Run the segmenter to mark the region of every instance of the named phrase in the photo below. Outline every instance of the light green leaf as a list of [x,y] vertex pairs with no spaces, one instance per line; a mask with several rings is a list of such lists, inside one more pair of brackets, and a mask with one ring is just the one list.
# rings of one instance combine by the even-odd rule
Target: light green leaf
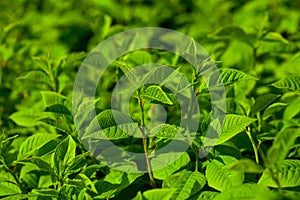
[[148,87],[142,92],[140,97],[146,100],[158,102],[163,103],[161,104],[173,105],[173,103],[171,99],[168,95],[161,87],[162,86],[152,85]]
[[288,76],[290,77],[286,77],[272,84],[275,87],[281,89],[298,90],[300,90],[300,76]]
[[300,109],[300,98],[298,98],[300,97],[296,98],[291,102],[289,104],[286,108],[284,112],[283,117],[285,119],[290,119],[294,118],[298,113],[299,115]]
[[33,111],[31,112],[27,111],[29,110],[23,111],[22,110],[17,112],[16,112],[11,115],[10,116],[9,118],[19,126],[30,127],[36,126],[42,124],[36,119],[38,118],[42,115],[38,113]]
[[205,173],[208,183],[209,186],[215,189],[223,192],[233,187],[235,187],[242,184],[244,180],[244,174],[243,172],[229,171],[224,170],[225,166],[237,161],[237,159],[232,157],[226,156],[220,156],[215,159],[207,166],[206,173]]
[[223,54],[221,58],[223,62],[223,66],[227,67],[231,67],[232,66],[241,68],[246,70],[247,69],[252,69],[250,68],[254,65],[255,57],[253,47],[246,42],[244,41],[233,40],[229,45],[225,52]]
[[254,104],[251,108],[251,116],[255,116],[254,115],[259,112],[265,108],[276,99],[281,95],[269,94],[265,94],[260,96],[256,99],[256,100]]
[[60,136],[58,135],[41,133],[39,134],[35,134],[27,138],[22,144],[19,151],[17,160],[18,159],[19,160],[25,157],[32,155],[37,151],[43,146],[52,140],[53,140]]
[[187,171],[183,171],[172,175],[165,180],[164,180],[163,184],[163,188],[175,188],[177,189],[173,196],[172,195],[172,199],[177,199],[179,200],[184,199],[188,199],[202,189],[206,183],[206,179],[204,175],[202,173],[195,171],[196,172]]
[[238,171],[246,173],[262,173],[264,170],[264,168],[253,161],[253,160],[245,158],[237,161],[225,167],[225,170],[232,171]]
[[[277,175],[276,171],[274,172],[277,177],[278,180],[281,187],[293,187],[300,186],[300,161],[298,160],[283,160]],[[260,184],[266,186],[278,188],[279,187],[272,177],[272,175],[270,169],[266,169],[263,174],[259,180],[258,184]]]
[[274,32],[270,32],[268,33],[264,36],[263,40],[268,41],[276,41],[287,44],[289,43],[280,33]]
[[165,189],[154,189],[148,190],[142,194],[140,193],[138,193],[136,197],[132,200],[159,200],[167,200],[171,199],[171,198],[173,194],[176,190],[174,189],[167,189],[163,188]]
[[288,128],[278,133],[275,138],[271,147],[268,149],[267,154],[268,163],[266,163],[270,166],[275,165],[280,165],[281,162],[285,159],[289,152],[291,148],[293,148],[295,141],[297,137],[300,137],[300,129],[292,128]]
[[214,199],[215,200],[262,200],[260,199],[269,200],[273,200],[278,199],[278,195],[277,197],[276,193],[271,192],[268,188],[260,185],[249,183],[238,186],[231,188],[228,190],[217,195],[216,196]]
[[222,131],[216,143],[217,145],[225,142],[233,137],[239,133],[245,130],[245,128],[255,121],[257,120],[253,118],[249,118],[245,116],[229,114],[226,116]]
[[11,182],[0,182],[0,196],[12,195],[17,194],[21,194],[22,192],[20,188],[15,184]]

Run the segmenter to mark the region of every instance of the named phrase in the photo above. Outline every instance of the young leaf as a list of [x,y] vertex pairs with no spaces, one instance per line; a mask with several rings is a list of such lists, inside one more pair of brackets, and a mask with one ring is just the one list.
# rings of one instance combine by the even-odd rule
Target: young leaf
[[260,96],[259,96],[256,100],[254,104],[251,109],[251,117],[252,117],[257,113],[264,109],[265,108],[276,99],[281,95],[269,94],[265,94]]
[[175,188],[177,189],[173,196],[172,195],[172,199],[179,199],[177,200],[184,199],[188,199],[202,189],[206,183],[206,179],[204,175],[201,173],[196,171],[194,172],[188,171],[184,171],[172,175],[165,180],[164,180],[163,184],[163,188]]
[[221,144],[225,142],[244,130],[245,128],[255,121],[257,120],[253,118],[249,118],[245,116],[229,114],[226,116],[222,131],[216,143],[217,145]]
[[300,90],[300,76],[288,76],[290,77],[286,77],[272,84],[275,87],[281,89],[298,90]]
[[140,97],[143,99],[145,99],[151,101],[159,102],[163,104],[172,105],[174,104],[168,95],[165,91],[163,91],[161,87],[156,85],[152,85],[144,89],[146,90],[142,92]]
[[[281,165],[279,169],[278,174],[275,172],[276,173],[275,175],[277,178],[281,187],[293,187],[300,186],[300,161],[298,160],[284,160]],[[270,169],[266,169],[263,174],[259,180],[258,184],[271,187],[275,187],[275,188],[279,187],[279,186],[274,180],[271,173]]]
[[237,161],[237,159],[232,157],[226,156],[219,156],[210,163],[207,167],[205,175],[207,179],[208,183],[209,186],[217,190],[222,191],[222,192],[231,188],[242,184],[244,180],[244,174],[243,172],[229,171],[224,170],[225,166]]

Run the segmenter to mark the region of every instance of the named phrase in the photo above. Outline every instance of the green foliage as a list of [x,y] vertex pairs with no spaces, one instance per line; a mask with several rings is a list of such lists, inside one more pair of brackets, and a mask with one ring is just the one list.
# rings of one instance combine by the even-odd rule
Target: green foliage
[[[6,200],[27,199],[32,200],[55,199],[134,199],[138,200],[175,199],[209,200],[238,199],[300,199],[300,62],[299,1],[262,0],[244,1],[233,0],[229,1],[210,0],[136,1],[125,0],[97,1],[34,0],[30,1],[0,1],[1,12],[0,17],[0,198]],[[72,91],[78,69],[91,50],[104,40],[116,34],[137,27],[164,27],[176,30],[192,37],[206,49],[219,70],[207,73],[203,78],[189,63],[178,55],[158,49],[140,49],[123,55],[115,60],[101,75],[95,95],[96,100],[82,99],[82,104],[72,107]],[[149,161],[147,168],[149,173],[136,173],[122,172],[106,166],[87,150],[86,141],[103,141],[107,139],[125,151],[144,153],[145,157],[126,160],[138,170],[141,162]],[[112,93],[119,79],[125,76],[132,84],[147,83],[134,91],[129,103],[129,114],[114,110],[111,106]],[[188,113],[181,106],[177,92],[185,98],[187,87],[193,88],[199,107],[200,116],[191,116],[200,120],[194,132],[182,126],[180,119],[187,120]],[[172,142],[189,147],[183,154],[175,149],[169,154],[155,154]],[[218,115],[212,108],[212,103],[226,103],[226,116],[224,120],[211,117]],[[159,65],[137,77],[133,71],[138,65],[158,63]],[[224,85],[227,97],[221,102],[211,102],[211,96],[219,96],[218,87]],[[182,74],[190,84],[173,91],[164,84],[170,81],[180,87],[185,84],[176,74]],[[209,145],[204,147],[208,130],[212,130],[218,139],[208,138]],[[193,44],[187,46],[186,53],[194,55],[196,49]],[[165,74],[164,66],[174,70],[173,74]],[[110,153],[111,149],[103,147],[101,154]],[[116,43],[119,49],[131,45],[126,44]],[[165,166],[152,171],[148,169],[152,166]],[[100,74],[86,73],[86,77],[94,77]],[[161,84],[153,83],[154,79],[162,80]],[[98,66],[96,55],[92,62]],[[206,72],[207,66],[203,63],[202,70]],[[168,159],[174,161],[165,167]],[[78,134],[78,128],[82,130],[82,135]],[[125,152],[121,157],[127,159]],[[121,93],[132,88],[125,88]],[[73,125],[76,119],[78,126]],[[81,99],[80,93],[76,98]]]

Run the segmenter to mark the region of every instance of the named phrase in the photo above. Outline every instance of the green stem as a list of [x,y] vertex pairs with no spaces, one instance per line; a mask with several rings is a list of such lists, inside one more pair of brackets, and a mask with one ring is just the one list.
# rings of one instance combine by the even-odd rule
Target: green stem
[[199,161],[198,152],[194,150],[196,159],[195,163],[196,161],[195,166],[195,170],[197,173],[199,166]]
[[147,167],[148,172],[150,181],[150,185],[154,188],[156,188],[155,180],[154,179],[153,175],[152,168],[148,154],[148,149],[147,140],[145,136],[145,130],[144,128],[145,124],[144,107],[144,103],[142,99],[140,98],[139,97],[139,101],[140,109],[142,114],[141,119],[141,127],[140,127],[142,134],[142,139],[143,145],[145,156]]
[[256,146],[255,142],[252,137],[251,134],[250,127],[248,127],[247,129],[246,127],[246,132],[249,138],[253,148],[255,156],[256,163],[259,164],[259,161],[258,150]]

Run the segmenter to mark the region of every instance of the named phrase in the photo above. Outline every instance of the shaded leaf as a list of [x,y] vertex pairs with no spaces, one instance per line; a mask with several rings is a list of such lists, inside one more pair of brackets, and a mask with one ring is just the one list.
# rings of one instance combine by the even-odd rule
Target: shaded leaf
[[281,95],[269,94],[265,94],[260,96],[259,96],[256,100],[254,104],[251,108],[251,116],[253,116],[257,113],[264,109],[271,103]]

